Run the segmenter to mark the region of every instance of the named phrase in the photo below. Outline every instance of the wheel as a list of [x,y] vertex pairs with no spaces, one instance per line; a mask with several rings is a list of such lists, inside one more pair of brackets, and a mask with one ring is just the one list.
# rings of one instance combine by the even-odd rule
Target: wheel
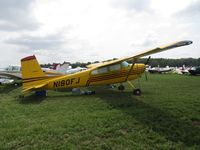
[[141,95],[141,90],[139,89],[135,89],[133,92],[134,95],[139,96]]
[[19,86],[19,84],[18,83],[14,83],[14,86]]
[[119,85],[118,88],[118,90],[122,91],[126,88],[122,85]]

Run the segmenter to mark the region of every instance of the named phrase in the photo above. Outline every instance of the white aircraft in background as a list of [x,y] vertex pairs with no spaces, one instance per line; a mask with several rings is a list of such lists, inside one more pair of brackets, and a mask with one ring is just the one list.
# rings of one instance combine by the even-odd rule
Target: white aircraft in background
[[68,64],[64,64],[62,65],[58,64],[55,68],[55,70],[47,68],[42,68],[43,71],[48,72],[56,73],[65,74],[71,74],[82,71],[88,69],[83,67],[71,68],[73,67]]
[[0,78],[0,85],[5,84],[9,84],[15,82],[13,81],[15,80],[6,78],[2,77],[4,78]]
[[82,71],[86,70],[88,68],[80,67],[76,67],[78,68],[74,68],[66,70],[66,73],[64,74],[71,74]]
[[[85,68],[80,67],[74,68],[73,68],[68,64],[64,64],[62,65],[58,64],[55,69],[54,71],[54,69],[46,68],[42,68],[43,72],[44,72],[49,76],[57,76],[65,74],[71,74],[85,70],[87,69]],[[19,66],[13,65],[15,66],[9,65],[8,67],[4,68],[0,68],[0,76],[8,77],[14,79],[21,79],[22,77],[21,70],[21,66]],[[7,80],[6,78],[5,82]]]
[[22,78],[21,71],[21,67],[19,66],[13,66],[9,65],[9,66],[5,68],[1,68],[0,71],[0,75],[5,77],[9,77],[17,79],[21,79]]
[[189,74],[189,69],[190,71],[191,67],[185,67],[185,65],[181,66],[183,67],[175,67],[173,71],[173,73],[180,74]]
[[151,73],[166,73],[171,71],[173,69],[168,66],[164,67],[159,67],[159,64],[158,67],[152,67],[154,68],[149,67],[147,70]]

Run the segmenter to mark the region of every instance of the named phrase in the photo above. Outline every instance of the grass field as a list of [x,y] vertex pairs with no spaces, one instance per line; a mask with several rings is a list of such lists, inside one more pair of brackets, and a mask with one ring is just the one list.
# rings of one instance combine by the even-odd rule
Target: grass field
[[138,97],[132,95],[132,89],[127,86],[125,92],[120,92],[114,89],[97,89],[95,95],[72,96],[70,92],[64,92],[48,91],[48,97],[39,99],[33,96],[29,96],[22,99],[18,97],[21,90],[20,88],[16,89],[10,86],[0,86],[0,149],[82,149],[104,149],[108,150],[113,149],[153,149],[200,149],[200,77],[187,76],[181,75],[169,75],[149,75],[149,80],[145,81],[142,77],[141,82],[142,96]]

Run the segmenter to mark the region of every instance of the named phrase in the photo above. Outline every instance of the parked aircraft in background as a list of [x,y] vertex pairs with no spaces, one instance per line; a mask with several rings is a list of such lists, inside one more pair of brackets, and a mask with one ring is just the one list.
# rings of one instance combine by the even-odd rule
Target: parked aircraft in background
[[4,77],[1,77],[0,80],[0,85],[5,84],[10,84],[14,82],[14,80],[13,79],[9,79]]
[[19,66],[10,66],[12,65],[9,66],[5,68],[1,68],[0,71],[0,76],[10,77],[16,79],[21,79],[22,78],[21,71],[21,67]]
[[195,66],[197,67],[192,67],[189,71],[190,74],[193,75],[200,75],[200,66]]
[[[98,85],[102,85],[120,83],[118,90],[124,90],[123,82],[127,82],[134,88],[133,93],[136,95],[141,95],[141,89],[136,89],[130,81],[139,78],[145,70],[147,64],[135,63],[141,57],[147,56],[156,53],[168,50],[174,48],[192,44],[192,41],[180,41],[168,45],[154,48],[137,54],[132,56],[119,59],[111,61],[108,61],[89,66],[89,68],[83,71],[74,73],[75,74],[69,74],[57,76],[47,76],[42,70],[35,56],[29,56],[22,59],[21,60],[23,87],[22,93],[24,94],[33,91],[35,91],[37,95],[44,96],[46,95],[46,90],[65,88],[71,88],[84,87]],[[132,60],[131,64],[127,63],[128,60]]]
[[75,68],[66,70],[65,74],[71,74],[79,72],[86,70],[88,69],[83,67],[82,67],[79,67]]
[[183,67],[173,67],[173,69],[172,73],[181,74],[189,74],[189,71],[191,67],[185,67],[185,65],[181,66]]
[[167,73],[173,70],[172,69],[172,68],[168,67],[170,66],[162,67],[158,67],[160,66],[156,67],[151,68],[151,67],[147,69],[150,73]]

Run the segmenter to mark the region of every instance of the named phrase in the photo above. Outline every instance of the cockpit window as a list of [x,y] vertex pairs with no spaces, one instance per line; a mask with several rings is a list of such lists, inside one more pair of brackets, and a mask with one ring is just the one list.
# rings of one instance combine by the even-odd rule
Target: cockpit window
[[110,71],[120,71],[122,66],[122,68],[127,68],[129,65],[130,64],[125,61],[124,61],[120,64],[121,63],[116,64],[108,65],[110,66],[103,67],[96,69],[91,72],[91,75],[94,75],[106,73]]
[[99,68],[98,71],[99,74],[108,72],[108,68],[106,67],[101,67],[103,68]]
[[94,70],[90,73],[93,75],[97,75],[98,73],[98,71],[96,70]]
[[103,67],[92,71],[91,74],[94,75],[106,73],[108,72],[108,68],[107,67]]
[[129,66],[129,63],[125,61],[124,60],[121,64],[122,67],[125,68]]
[[109,71],[117,71],[121,69],[121,68],[120,64],[117,64],[109,66]]

